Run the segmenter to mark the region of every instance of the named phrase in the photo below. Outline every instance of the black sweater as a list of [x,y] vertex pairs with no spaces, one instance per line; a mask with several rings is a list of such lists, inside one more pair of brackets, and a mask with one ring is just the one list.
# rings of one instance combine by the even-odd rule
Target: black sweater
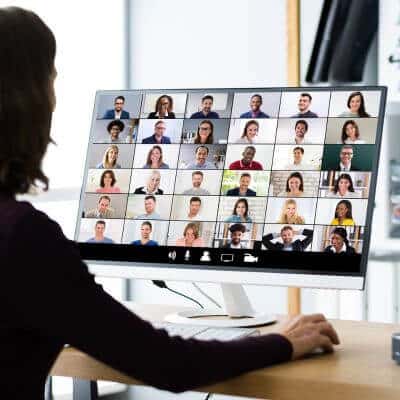
[[18,202],[11,197],[0,195],[0,245],[1,263],[0,296],[1,310],[0,314],[1,362],[0,389],[5,399],[18,398],[41,399],[47,374],[64,344],[69,344],[122,372],[158,388],[178,392],[232,377],[248,371],[290,360],[293,346],[282,335],[274,334],[227,342],[188,340],[170,336],[163,330],[157,330],[116,301],[97,284],[80,257],[77,245],[64,236],[58,224],[26,202]]

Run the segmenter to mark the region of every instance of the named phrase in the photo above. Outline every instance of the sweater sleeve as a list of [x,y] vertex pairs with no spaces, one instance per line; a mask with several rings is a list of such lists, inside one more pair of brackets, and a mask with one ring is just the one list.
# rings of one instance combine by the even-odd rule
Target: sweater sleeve
[[[80,257],[77,245],[65,237],[58,225],[36,210],[32,215],[28,215],[18,226],[9,247],[9,258],[16,267],[9,280],[16,280],[2,285],[9,306],[13,308],[26,328],[46,337],[50,337],[71,345],[118,370],[157,388],[179,392],[233,377],[248,371],[290,360],[292,353],[292,346],[286,338],[277,334],[273,334],[227,342],[187,340],[177,337],[169,337],[165,330],[157,329],[131,312],[105,292],[95,281]],[[12,289],[18,283],[22,297],[15,296]]]

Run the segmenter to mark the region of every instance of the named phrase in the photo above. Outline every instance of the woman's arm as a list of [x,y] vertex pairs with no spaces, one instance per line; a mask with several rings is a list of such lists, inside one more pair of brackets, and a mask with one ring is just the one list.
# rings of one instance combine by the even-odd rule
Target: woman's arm
[[[9,246],[7,275],[1,278],[8,285],[2,285],[2,295],[13,309],[25,328],[39,335],[48,336],[73,346],[114,368],[156,387],[177,392],[183,391],[238,375],[244,372],[289,360],[292,355],[292,346],[286,338],[277,334],[250,338],[229,342],[186,340],[176,337],[171,337],[163,330],[157,330],[124,307],[110,296],[98,285],[81,260],[76,244],[66,239],[58,225],[36,210],[20,223]],[[17,284],[22,296],[15,296],[14,289]]]

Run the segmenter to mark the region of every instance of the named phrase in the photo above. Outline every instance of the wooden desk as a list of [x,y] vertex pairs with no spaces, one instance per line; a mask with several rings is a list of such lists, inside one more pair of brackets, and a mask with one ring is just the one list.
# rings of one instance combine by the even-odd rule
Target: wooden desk
[[[334,320],[333,324],[339,333],[342,343],[334,354],[317,356],[256,371],[211,386],[199,388],[198,391],[265,399],[294,400],[302,399],[347,400],[361,399],[366,400],[400,399],[400,367],[391,360],[391,334],[396,331],[400,331],[400,325]],[[133,385],[142,383],[106,366],[74,348],[68,348],[63,350],[52,369],[51,375],[58,376],[76,377],[87,380],[105,380],[119,382]],[[135,305],[135,311],[143,317],[154,321],[161,320],[163,316],[177,308],[164,306]],[[261,329],[263,334],[275,330],[273,326]]]

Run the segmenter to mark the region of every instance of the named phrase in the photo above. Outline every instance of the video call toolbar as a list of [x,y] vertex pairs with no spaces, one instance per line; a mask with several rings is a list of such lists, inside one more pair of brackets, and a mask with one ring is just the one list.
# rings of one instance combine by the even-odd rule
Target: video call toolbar
[[120,94],[100,92],[97,97],[88,156],[77,241],[91,243],[128,244],[134,246],[168,246],[271,251],[290,251],[358,254],[362,252],[365,230],[370,186],[376,154],[376,139],[381,92],[377,90],[349,91],[322,90],[314,91],[212,91],[199,90],[187,92],[124,92]]

